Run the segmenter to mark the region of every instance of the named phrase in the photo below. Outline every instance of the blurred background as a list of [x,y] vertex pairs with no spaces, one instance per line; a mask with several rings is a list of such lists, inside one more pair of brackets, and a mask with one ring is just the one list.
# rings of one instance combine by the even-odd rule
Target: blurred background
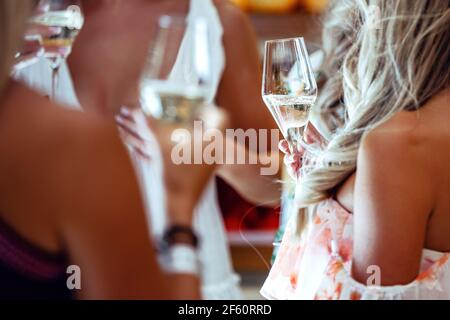
[[[272,257],[274,238],[280,224],[280,211],[262,207],[256,207],[242,199],[236,192],[223,181],[219,180],[219,199],[227,228],[233,262],[236,270],[241,276],[245,294],[247,299],[260,299],[259,291],[268,272]],[[239,6],[249,17],[253,24],[259,40],[260,50],[262,59],[265,40],[288,38],[301,36],[305,38],[310,54],[320,47],[321,29],[321,15],[327,7],[329,0],[229,0]]]

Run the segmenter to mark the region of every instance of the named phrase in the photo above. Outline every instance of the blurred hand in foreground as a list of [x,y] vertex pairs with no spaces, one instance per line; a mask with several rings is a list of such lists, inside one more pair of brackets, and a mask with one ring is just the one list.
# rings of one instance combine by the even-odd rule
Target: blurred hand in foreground
[[[285,154],[284,163],[287,168],[289,176],[294,180],[297,181],[301,178],[301,169],[304,163],[303,162],[306,151],[304,147],[300,145],[296,146],[296,148],[290,148],[288,141],[284,139],[280,141],[279,146],[280,151]],[[313,125],[309,123],[306,128],[304,134],[304,142],[309,145],[317,144],[323,147],[326,143],[324,139]]]
[[[194,151],[203,150],[211,142],[204,139],[202,135],[209,129],[217,129],[223,133],[228,123],[228,116],[223,110],[213,107],[204,109],[208,110],[202,118],[203,123],[202,132],[195,132],[200,127],[183,127],[183,132],[187,135],[183,141],[179,141],[180,135],[176,135],[178,141],[174,142],[174,132],[180,127],[176,124],[166,124],[145,116],[141,110],[132,110],[123,106],[116,119],[123,141],[143,160],[150,164],[158,158],[163,160],[164,176],[167,194],[168,208],[171,222],[176,224],[189,225],[192,221],[192,215],[205,187],[209,182],[216,169],[217,164],[194,164]],[[191,150],[187,163],[176,164],[172,157],[175,145],[178,149]],[[196,141],[194,137],[201,137],[201,141]]]

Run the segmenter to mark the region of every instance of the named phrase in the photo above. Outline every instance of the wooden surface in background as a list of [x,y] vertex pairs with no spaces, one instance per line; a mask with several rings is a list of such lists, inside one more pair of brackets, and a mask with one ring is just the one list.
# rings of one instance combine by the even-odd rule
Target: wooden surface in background
[[268,272],[271,264],[271,259],[273,251],[273,247],[268,245],[262,246],[257,246],[253,248],[249,246],[237,246],[233,245],[235,246],[231,246],[231,251],[232,259],[234,267],[237,272]]

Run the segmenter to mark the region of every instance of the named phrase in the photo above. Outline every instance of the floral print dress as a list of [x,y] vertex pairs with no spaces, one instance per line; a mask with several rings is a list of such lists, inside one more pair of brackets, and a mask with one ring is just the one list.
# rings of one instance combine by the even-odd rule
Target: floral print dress
[[420,275],[411,284],[385,287],[377,286],[366,286],[354,280],[350,275],[352,256],[353,236],[353,216],[335,201],[330,199],[318,205],[316,219],[305,235],[300,238],[294,236],[295,230],[295,221],[291,220],[286,230],[278,255],[267,279],[261,291],[262,295],[268,299],[284,300],[288,299],[347,300],[373,299],[377,300],[418,299],[450,299],[450,253],[444,253],[423,249]]

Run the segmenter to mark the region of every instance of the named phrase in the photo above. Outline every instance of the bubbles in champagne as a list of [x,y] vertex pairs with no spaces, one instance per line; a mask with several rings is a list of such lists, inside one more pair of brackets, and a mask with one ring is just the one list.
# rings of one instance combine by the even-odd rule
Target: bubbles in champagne
[[267,95],[263,97],[265,102],[286,139],[290,143],[291,147],[297,146],[299,141],[303,138],[303,129],[307,124],[311,107],[315,101],[316,97],[314,96],[298,96],[276,95]]
[[140,101],[144,112],[147,115],[167,123],[172,123],[189,125],[201,117],[205,103],[205,96],[200,89],[183,85],[169,85],[155,81],[144,81],[141,85]]

